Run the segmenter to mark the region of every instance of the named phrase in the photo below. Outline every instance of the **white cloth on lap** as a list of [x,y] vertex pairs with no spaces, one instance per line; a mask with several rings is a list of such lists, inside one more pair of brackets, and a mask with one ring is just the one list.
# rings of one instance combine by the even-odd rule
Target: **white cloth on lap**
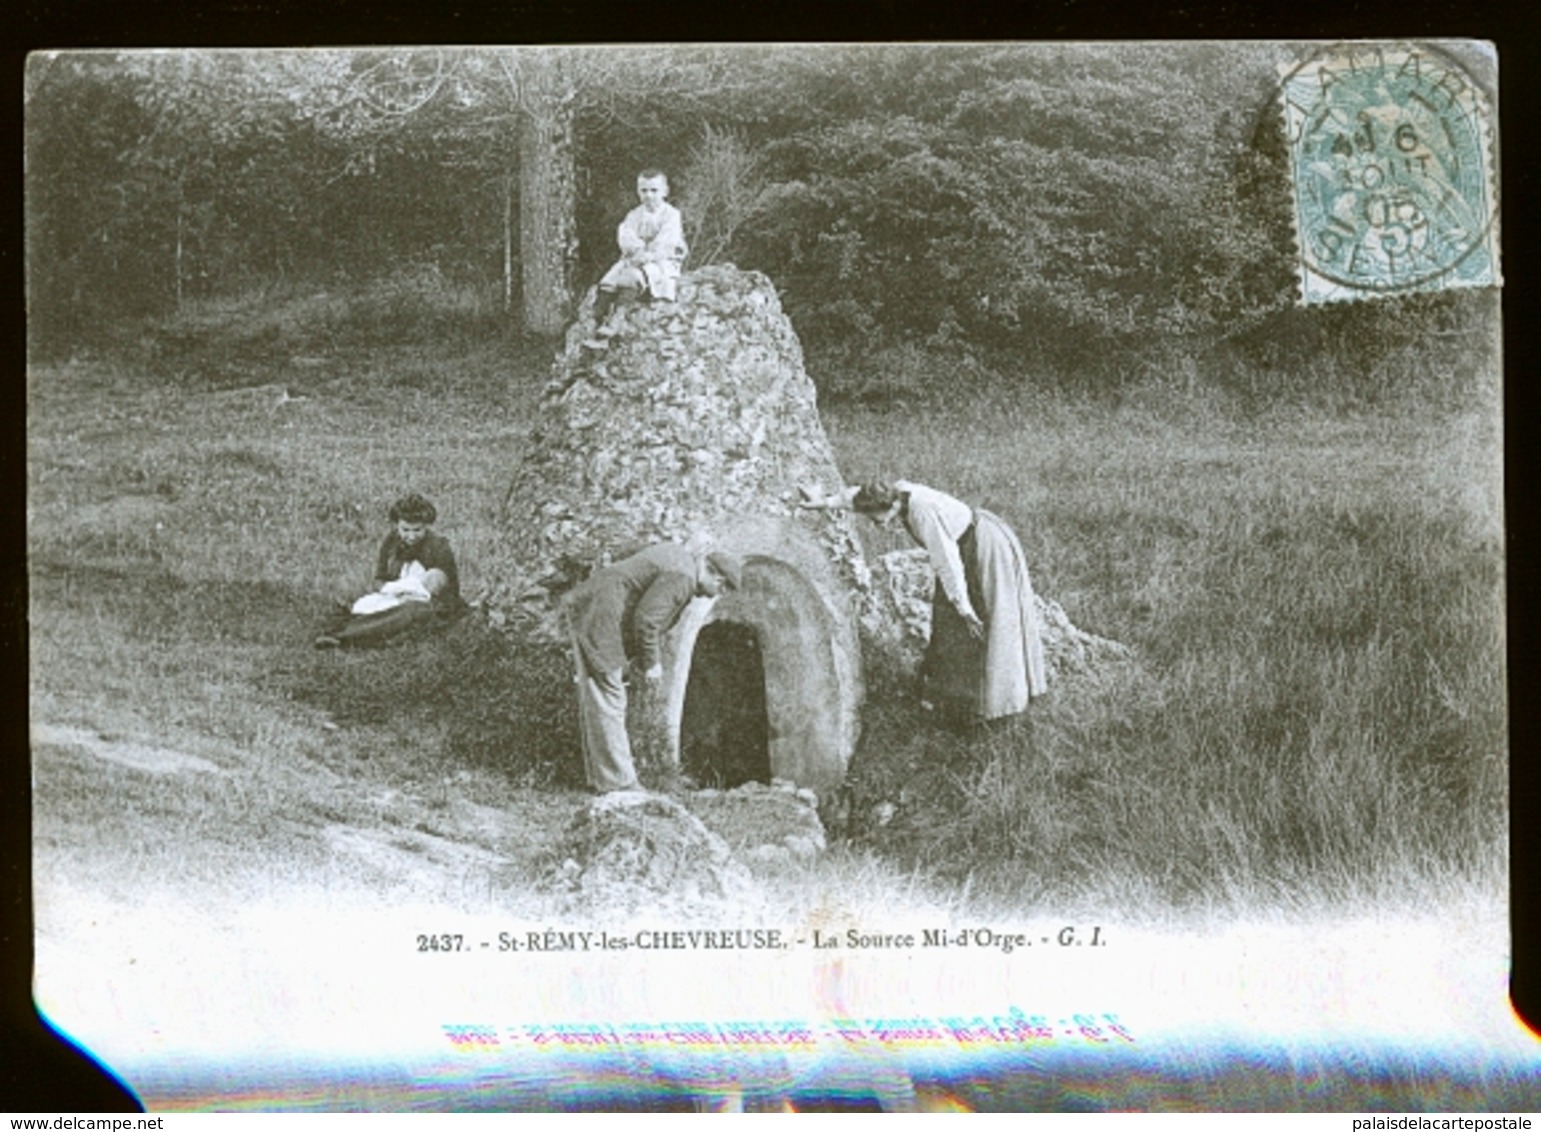
[[411,601],[430,602],[433,596],[424,583],[425,569],[420,563],[414,561],[404,565],[400,579],[383,584],[379,590],[362,596],[353,603],[350,611],[357,616],[383,612]]
[[662,201],[654,212],[640,205],[631,211],[619,226],[616,237],[623,257],[613,265],[601,280],[601,287],[645,286],[654,299],[675,300],[677,293],[677,280],[688,252],[683,232],[682,218],[679,209]]

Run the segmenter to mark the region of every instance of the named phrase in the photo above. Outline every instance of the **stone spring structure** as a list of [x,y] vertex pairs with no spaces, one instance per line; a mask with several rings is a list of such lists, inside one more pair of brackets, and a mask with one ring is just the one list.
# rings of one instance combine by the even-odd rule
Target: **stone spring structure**
[[[602,352],[581,345],[594,330],[590,296],[567,335],[529,441],[503,504],[509,555],[483,599],[495,618],[565,648],[558,598],[593,568],[663,539],[729,550],[747,558],[743,588],[714,601],[693,601],[665,642],[663,690],[656,696],[631,696],[631,724],[642,774],[677,765],[706,787],[782,779],[813,790],[822,800],[840,786],[857,741],[862,694],[861,640],[916,657],[929,629],[932,576],[924,550],[892,552],[868,568],[849,513],[801,511],[794,502],[800,483],[833,488],[843,482],[818,416],[814,386],[804,370],[800,345],[767,277],[721,264],[692,271],[680,280],[678,301],[635,305],[624,310],[620,332]],[[1059,606],[1038,597],[1049,676],[1092,674],[1129,653],[1123,645],[1075,629]]]
[[862,688],[859,633],[898,624],[878,598],[848,514],[803,511],[795,506],[797,484],[836,485],[842,481],[817,413],[814,387],[804,370],[800,345],[768,278],[728,266],[711,266],[683,276],[677,302],[638,304],[624,310],[620,332],[602,352],[581,345],[593,329],[591,299],[585,302],[558,358],[530,441],[503,505],[514,564],[489,596],[493,604],[547,640],[565,640],[556,599],[594,567],[658,540],[733,551],[746,559],[743,587],[713,602],[697,598],[665,641],[662,692],[630,699],[641,770],[677,764],[706,786],[784,778],[823,795],[839,786],[856,743]]

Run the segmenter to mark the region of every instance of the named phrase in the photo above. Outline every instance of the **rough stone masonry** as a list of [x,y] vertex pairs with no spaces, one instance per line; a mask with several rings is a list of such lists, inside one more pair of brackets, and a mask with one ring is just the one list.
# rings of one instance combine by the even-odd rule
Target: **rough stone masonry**
[[[801,346],[767,277],[718,264],[682,276],[677,302],[638,303],[623,309],[618,333],[603,352],[582,345],[594,331],[591,294],[570,329],[504,504],[509,558],[494,566],[488,605],[521,628],[554,643],[564,641],[557,599],[594,568],[662,539],[734,551],[747,559],[743,589],[715,601],[694,601],[665,643],[662,691],[654,697],[633,695],[631,724],[642,773],[681,765],[702,784],[731,788],[745,781],[780,778],[824,795],[840,786],[857,739],[862,691],[861,646],[913,648],[924,637],[930,576],[923,552],[893,554],[869,569],[849,514],[797,508],[797,485],[843,483],[818,414],[815,387],[804,370]],[[1088,644],[1121,647],[1077,631],[1053,603],[1042,603],[1049,659],[1084,660]]]
[[[731,787],[749,775],[783,778],[823,793],[838,786],[855,745],[862,688],[859,634],[903,631],[874,586],[849,515],[801,510],[795,504],[798,483],[837,484],[841,477],[817,413],[815,388],[804,370],[801,347],[769,280],[759,273],[712,265],[682,277],[677,302],[638,303],[622,310],[618,333],[603,352],[581,345],[593,330],[591,298],[570,330],[504,505],[512,559],[492,599],[543,637],[562,638],[554,600],[594,568],[661,539],[729,550],[746,558],[744,588],[713,603],[697,599],[666,641],[662,690],[656,697],[632,696],[641,769],[684,762],[699,777],[720,763],[714,784]],[[747,742],[764,748],[734,759],[723,749]],[[690,766],[693,748],[706,753]]]

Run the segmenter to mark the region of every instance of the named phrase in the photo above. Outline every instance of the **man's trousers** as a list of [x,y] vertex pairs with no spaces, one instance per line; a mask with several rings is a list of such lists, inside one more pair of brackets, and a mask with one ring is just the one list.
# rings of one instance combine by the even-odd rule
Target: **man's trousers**
[[586,777],[589,785],[598,792],[635,788],[638,784],[627,727],[627,691],[620,671],[596,675],[589,670],[579,649],[574,645],[575,681],[579,706],[579,718]]

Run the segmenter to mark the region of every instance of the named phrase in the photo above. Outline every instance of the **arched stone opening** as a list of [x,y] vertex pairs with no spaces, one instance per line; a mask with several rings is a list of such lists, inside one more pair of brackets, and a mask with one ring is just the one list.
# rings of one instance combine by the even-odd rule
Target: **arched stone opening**
[[702,787],[730,789],[748,782],[768,783],[772,776],[769,754],[769,729],[764,661],[758,635],[752,626],[735,621],[719,620],[706,624],[698,634],[692,656],[680,723],[680,757],[682,770]]
[[706,784],[716,775],[727,786],[778,777],[823,792],[836,788],[844,777],[850,746],[847,719],[851,689],[842,683],[835,618],[811,581],[792,563],[765,554],[747,556],[741,588],[711,603],[701,602],[681,623],[673,664],[673,683],[666,698],[671,749],[681,768]]

